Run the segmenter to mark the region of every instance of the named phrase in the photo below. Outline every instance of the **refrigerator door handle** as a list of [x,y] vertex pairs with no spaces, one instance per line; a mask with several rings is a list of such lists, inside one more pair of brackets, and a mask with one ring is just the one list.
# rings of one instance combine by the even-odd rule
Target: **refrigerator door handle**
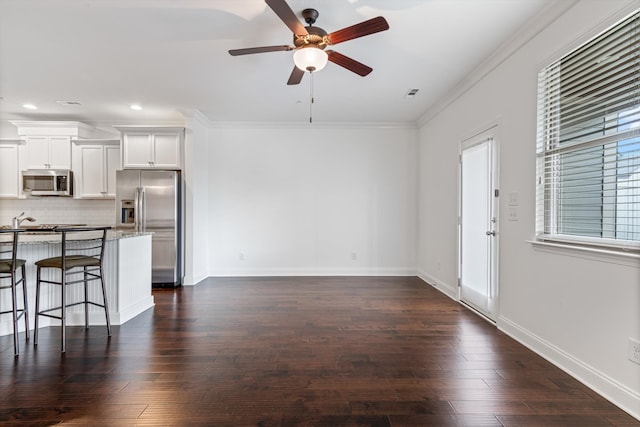
[[135,231],[138,232],[140,231],[140,224],[139,220],[140,216],[140,189],[138,186],[135,190],[134,211],[134,221]]
[[146,232],[146,205],[145,192],[145,188],[141,186],[140,191],[141,195],[140,199],[141,213],[140,219],[141,223],[141,232]]

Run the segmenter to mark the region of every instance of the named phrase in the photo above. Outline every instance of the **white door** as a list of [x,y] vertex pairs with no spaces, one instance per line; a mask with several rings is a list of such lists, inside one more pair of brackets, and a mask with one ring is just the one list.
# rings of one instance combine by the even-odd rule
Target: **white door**
[[497,254],[498,238],[497,227],[498,223],[497,154],[497,143],[491,130],[463,142],[461,146],[460,166],[460,200],[459,279],[461,300],[494,321],[497,314]]

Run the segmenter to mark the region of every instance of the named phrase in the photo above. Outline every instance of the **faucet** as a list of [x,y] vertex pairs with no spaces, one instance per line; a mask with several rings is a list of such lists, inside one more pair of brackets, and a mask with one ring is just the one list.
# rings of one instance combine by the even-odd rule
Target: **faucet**
[[21,214],[17,216],[12,219],[12,228],[14,229],[18,229],[23,221],[27,221],[32,222],[36,221],[35,219],[29,216],[27,217],[23,217],[25,213],[26,212],[22,212]]

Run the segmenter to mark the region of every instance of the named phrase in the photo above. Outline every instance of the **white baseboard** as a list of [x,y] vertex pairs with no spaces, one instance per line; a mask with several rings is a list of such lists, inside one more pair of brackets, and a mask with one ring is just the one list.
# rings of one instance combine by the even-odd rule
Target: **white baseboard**
[[117,325],[121,325],[154,306],[155,304],[153,295],[149,295],[143,299],[138,301],[134,304],[122,310],[118,314],[118,323],[112,322],[112,324]]
[[[5,322],[0,323],[0,336],[9,335],[13,335],[13,325],[11,320],[11,316],[8,314],[2,316],[10,320]],[[20,333],[24,332],[24,320],[22,317],[19,321],[18,329]],[[30,328],[33,328],[33,324],[30,318]]]
[[[147,310],[155,305],[153,296],[151,295],[120,311],[116,312],[110,311],[110,323],[113,325],[121,325]],[[71,313],[67,312],[67,326],[84,326],[84,312],[77,312]],[[91,326],[96,325],[106,325],[106,319],[103,311],[91,311],[89,314],[89,323]],[[52,320],[51,325],[59,325],[59,321]]]
[[205,280],[210,276],[207,274],[199,274],[201,275],[193,276],[188,276],[190,277],[185,276],[183,283],[183,286],[194,286],[203,281],[204,280]]
[[640,393],[636,392],[562,350],[520,326],[504,316],[500,316],[497,323],[497,328],[564,371],[640,421]]
[[457,302],[459,301],[458,292],[457,286],[455,286],[448,284],[442,280],[423,271],[419,270],[417,273],[418,277],[432,286],[453,300]]
[[209,277],[267,277],[316,276],[416,276],[416,269],[392,268],[332,268],[320,269],[298,268],[284,268],[250,269],[234,269],[214,270]]

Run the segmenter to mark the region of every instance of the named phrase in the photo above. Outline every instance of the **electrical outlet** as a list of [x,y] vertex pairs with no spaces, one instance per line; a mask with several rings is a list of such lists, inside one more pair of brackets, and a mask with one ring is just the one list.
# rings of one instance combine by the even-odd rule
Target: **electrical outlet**
[[351,255],[351,260],[353,261],[357,260],[357,254],[356,252],[352,252]]
[[631,338],[629,338],[628,351],[628,359],[636,363],[640,364],[640,342],[637,341]]
[[239,259],[240,261],[244,261],[245,259],[245,254],[241,252],[240,254],[239,252]]

